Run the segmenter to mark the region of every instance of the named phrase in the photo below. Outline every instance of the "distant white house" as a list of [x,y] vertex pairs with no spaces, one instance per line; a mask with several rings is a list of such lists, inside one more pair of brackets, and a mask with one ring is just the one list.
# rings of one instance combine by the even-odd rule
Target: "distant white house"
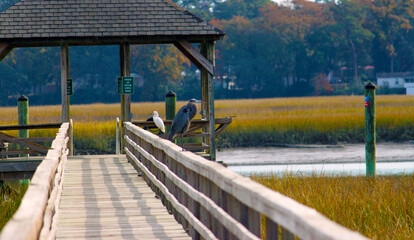
[[376,74],[377,80],[377,86],[379,87],[400,88],[406,88],[406,94],[409,95],[414,95],[414,72],[397,72],[393,73],[378,73]]
[[404,86],[406,89],[406,94],[409,95],[414,95],[414,73],[410,73],[406,75],[405,80]]

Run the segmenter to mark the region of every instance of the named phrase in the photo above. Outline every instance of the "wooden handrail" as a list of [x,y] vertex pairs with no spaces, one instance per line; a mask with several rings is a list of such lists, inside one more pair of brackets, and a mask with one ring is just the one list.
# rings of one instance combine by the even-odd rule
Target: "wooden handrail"
[[[14,136],[7,134],[3,132],[0,132],[0,144],[5,143],[12,143],[28,148],[28,150],[24,149],[20,150],[1,151],[5,149],[0,146],[0,156],[6,156],[24,154],[46,154],[50,148],[37,144],[36,142],[40,142],[53,141],[54,138],[39,137],[35,138],[18,138]],[[39,124],[17,125],[4,125],[0,126],[0,131],[18,130],[35,129],[55,129],[61,127],[62,123],[46,123],[44,124]]]
[[[156,127],[154,122],[150,121],[132,121],[133,124],[142,127]],[[229,124],[232,122],[232,118],[231,117],[228,117],[224,118],[216,118],[215,120],[215,124]],[[204,124],[208,124],[209,122],[208,120],[200,119],[193,119],[191,122],[192,125]],[[163,120],[165,125],[165,126],[169,126],[172,124],[172,120]]]
[[1,125],[0,127],[0,131],[12,130],[16,130],[33,129],[47,129],[60,128],[62,124],[63,123],[46,123],[44,124],[37,124],[19,125]]
[[66,161],[68,152],[67,144],[69,140],[68,135],[69,123],[63,123],[60,128],[55,140],[52,143],[51,149],[47,153],[45,158],[37,168],[31,180],[31,182],[22,200],[19,208],[0,233],[0,240],[19,239],[54,239],[54,234],[56,221],[55,216],[56,203],[55,199],[59,196],[59,190],[61,190],[62,184],[61,178],[63,173],[63,165]]
[[[127,122],[123,124],[127,129],[125,137],[126,143],[125,150],[129,160],[140,169],[146,177],[147,181],[169,210],[173,212],[177,220],[182,223],[184,228],[188,228],[193,239],[203,238],[210,239],[210,231],[219,239],[233,238],[246,239],[257,239],[261,234],[261,216],[265,216],[266,228],[266,239],[273,239],[277,238],[279,226],[282,231],[282,236],[292,240],[294,235],[302,239],[366,239],[365,237],[333,222],[316,211],[262,185],[235,173],[221,165],[187,151],[182,151],[181,147],[161,138],[130,123]],[[202,222],[209,230],[206,236],[198,230],[201,226],[193,226],[194,218]],[[175,207],[184,205],[191,213],[190,217],[187,211]]]

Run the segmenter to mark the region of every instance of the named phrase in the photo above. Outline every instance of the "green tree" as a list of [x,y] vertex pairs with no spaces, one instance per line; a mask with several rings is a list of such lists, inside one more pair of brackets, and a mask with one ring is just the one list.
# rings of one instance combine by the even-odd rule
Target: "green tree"
[[414,18],[414,2],[410,0],[377,0],[372,2],[372,6],[371,7],[373,15],[376,21],[375,32],[378,39],[381,44],[385,49],[390,61],[390,66],[389,68],[392,73],[394,70],[394,60],[398,55],[398,51],[395,44],[399,37],[406,33],[413,28],[412,24],[409,20]]
[[173,2],[186,9],[193,14],[205,21],[210,21],[208,20],[213,19],[213,10],[218,0],[173,0]]
[[[310,2],[302,0],[291,1],[293,5],[288,7],[275,4],[270,4],[261,10],[261,14],[259,27],[263,29],[267,33],[277,37],[282,40],[283,45],[278,46],[279,50],[282,46],[285,52],[279,64],[283,66],[284,76],[291,79],[295,82],[300,79],[304,79],[308,80],[312,78],[315,73],[312,65],[313,61],[310,61],[313,52],[309,45],[306,41],[306,37],[313,32],[313,30],[325,24],[324,21],[326,17],[324,13],[325,5]],[[273,54],[279,54],[284,51],[280,50]]]
[[168,86],[177,86],[183,77],[182,73],[190,64],[189,60],[176,48],[170,45],[135,45],[131,47],[131,71],[140,75],[143,79],[143,86],[137,89],[135,96],[133,96],[136,100],[147,101],[161,100],[165,98],[165,95],[168,91]]
[[[339,43],[340,47],[337,51],[348,48],[351,53],[351,58],[353,73],[353,80],[356,85],[358,82],[358,59],[369,59],[368,52],[370,48],[370,43],[374,36],[367,26],[367,12],[368,6],[366,0],[351,1],[353,0],[342,0],[335,3],[329,3],[329,10],[332,12],[334,21],[329,27],[331,36]],[[343,60],[347,61],[346,56]]]
[[36,48],[20,48],[14,49],[12,54],[9,59],[4,60],[6,64],[17,72],[28,81],[20,83],[24,85],[18,89],[22,92],[19,94],[27,94],[32,93],[36,94],[40,93],[40,89],[48,83],[52,83],[57,77],[60,73],[59,71],[60,61],[59,52],[57,48],[47,47],[40,47]]
[[0,0],[0,12],[4,11],[5,10],[19,1],[20,0]]
[[272,1],[270,0],[228,0],[216,3],[214,10],[214,18],[229,20],[234,16],[242,16],[251,19],[255,18],[259,16],[259,9],[264,7]]

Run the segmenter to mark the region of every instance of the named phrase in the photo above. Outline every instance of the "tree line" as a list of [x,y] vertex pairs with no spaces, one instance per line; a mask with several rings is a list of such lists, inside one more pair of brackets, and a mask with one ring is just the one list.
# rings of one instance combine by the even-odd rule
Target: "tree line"
[[[267,0],[176,0],[174,1],[211,24],[223,30],[227,35],[216,43],[216,98],[244,98],[342,94],[361,93],[362,84],[368,80],[375,81],[375,74],[381,72],[402,72],[414,70],[414,2],[410,0],[348,0],[311,2],[303,0],[295,0],[281,4]],[[178,95],[179,99],[189,99],[200,95],[199,71],[172,45],[143,45],[131,47],[132,64],[131,70],[136,76],[135,94],[131,96],[133,101],[156,101],[163,100],[166,92],[173,89]],[[0,83],[2,87],[0,98],[0,105],[15,104],[15,96],[22,94],[32,95],[35,104],[54,104],[60,102],[60,57],[58,48],[22,48],[13,50],[0,64]],[[70,47],[71,77],[77,85],[71,101],[75,103],[96,102],[119,102],[116,86],[116,79],[119,74],[119,53],[118,46],[93,46],[91,47]],[[0,10],[11,4],[12,0],[0,0]]]

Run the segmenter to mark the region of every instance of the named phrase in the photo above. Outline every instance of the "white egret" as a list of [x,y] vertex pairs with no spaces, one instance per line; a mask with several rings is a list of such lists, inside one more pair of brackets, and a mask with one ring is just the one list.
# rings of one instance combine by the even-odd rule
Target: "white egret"
[[165,133],[165,126],[163,121],[159,116],[157,111],[154,111],[153,114],[153,120],[156,126],[164,133]]

